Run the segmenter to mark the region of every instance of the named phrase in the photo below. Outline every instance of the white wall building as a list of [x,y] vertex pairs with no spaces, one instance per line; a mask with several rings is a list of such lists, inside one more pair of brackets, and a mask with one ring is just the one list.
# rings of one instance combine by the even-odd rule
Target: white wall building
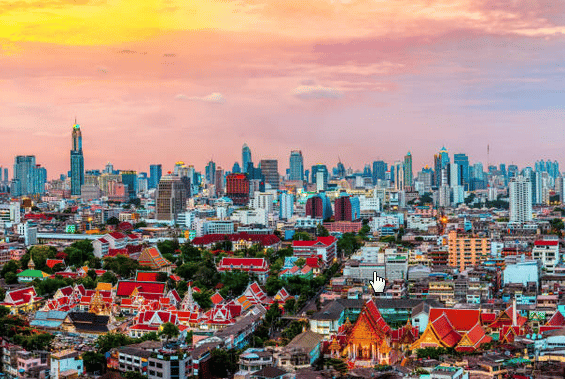
[[519,223],[532,222],[532,184],[529,178],[522,176],[518,176],[513,178],[512,178],[509,184],[510,202],[510,222]]

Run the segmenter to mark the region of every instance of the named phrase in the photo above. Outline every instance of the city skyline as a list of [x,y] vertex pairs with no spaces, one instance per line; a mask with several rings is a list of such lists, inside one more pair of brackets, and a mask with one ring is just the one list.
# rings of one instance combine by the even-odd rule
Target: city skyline
[[75,114],[89,139],[84,152],[85,168],[100,167],[110,159],[119,167],[142,169],[136,162],[162,162],[166,168],[179,159],[202,167],[211,156],[228,169],[240,154],[240,146],[245,142],[252,146],[255,161],[274,157],[282,162],[293,148],[303,150],[307,164],[337,161],[337,156],[354,168],[379,158],[393,161],[412,151],[415,168],[432,162],[430,157],[444,144],[453,152],[465,152],[475,161],[486,162],[486,145],[490,145],[492,162],[512,162],[523,165],[541,157],[563,161],[563,66],[565,22],[557,16],[565,12],[560,2],[515,2],[511,7],[501,2],[402,1],[375,5],[374,1],[312,1],[299,6],[270,1],[204,1],[189,5],[176,0],[139,3],[129,1],[117,3],[92,0],[73,2],[63,0],[46,4],[37,1],[8,4],[0,15],[0,90],[1,129],[6,140],[5,157],[34,153],[53,173],[64,172],[68,162],[63,153],[68,150],[68,128]]

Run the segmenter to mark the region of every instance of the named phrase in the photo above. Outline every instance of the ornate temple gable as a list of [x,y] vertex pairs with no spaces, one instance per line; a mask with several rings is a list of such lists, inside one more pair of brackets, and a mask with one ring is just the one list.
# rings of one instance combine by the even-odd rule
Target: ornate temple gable
[[379,342],[387,338],[390,334],[391,330],[382,317],[376,306],[372,300],[369,300],[366,304],[352,329],[348,339],[348,343],[371,342]]
[[428,323],[427,327],[419,339],[411,345],[411,350],[427,347],[446,347],[438,337],[431,323]]

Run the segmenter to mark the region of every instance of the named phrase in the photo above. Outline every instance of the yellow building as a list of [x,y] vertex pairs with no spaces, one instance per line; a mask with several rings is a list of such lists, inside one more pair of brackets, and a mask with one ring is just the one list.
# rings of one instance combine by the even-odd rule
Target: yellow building
[[448,235],[448,246],[449,258],[448,262],[450,266],[458,267],[461,270],[465,270],[466,268],[480,264],[484,261],[490,252],[490,239],[487,237],[474,236],[466,233],[459,233],[453,229]]

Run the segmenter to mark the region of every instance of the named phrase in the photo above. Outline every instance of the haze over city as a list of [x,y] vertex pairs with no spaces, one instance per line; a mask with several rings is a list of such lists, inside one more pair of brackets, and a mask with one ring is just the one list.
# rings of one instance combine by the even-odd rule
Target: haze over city
[[415,167],[433,164],[433,154],[445,145],[451,152],[466,152],[472,161],[487,162],[486,147],[490,144],[490,163],[506,162],[526,166],[541,158],[563,160],[563,80],[565,5],[558,1],[516,1],[512,3],[477,1],[310,1],[306,2],[242,1],[200,1],[193,4],[177,1],[57,1],[37,1],[4,3],[0,9],[0,127],[6,142],[0,164],[10,167],[16,154],[35,154],[52,178],[68,170],[69,130],[76,116],[85,137],[84,155],[86,169],[102,168],[108,160],[121,169],[144,170],[147,164],[158,161],[168,170],[180,159],[202,168],[210,158],[228,168],[238,159],[243,142],[252,147],[256,160],[264,157],[286,162],[290,149],[302,149],[307,166],[320,162],[335,165],[339,156],[346,166],[358,169],[375,159],[396,160],[411,150]]

